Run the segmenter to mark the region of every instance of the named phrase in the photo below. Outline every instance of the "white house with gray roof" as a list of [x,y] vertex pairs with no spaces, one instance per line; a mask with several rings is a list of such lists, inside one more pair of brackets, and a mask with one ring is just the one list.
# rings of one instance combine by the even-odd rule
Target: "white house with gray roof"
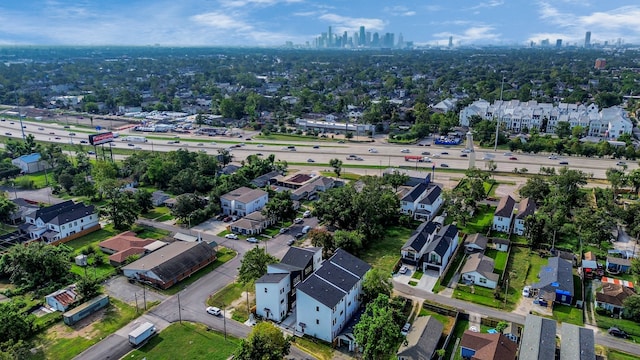
[[426,180],[424,183],[420,183],[416,185],[400,199],[401,210],[404,214],[411,215],[413,218],[418,220],[423,219],[428,221],[432,219],[439,210],[443,203],[442,190],[440,186]]
[[221,196],[220,198],[222,210],[225,215],[233,215],[244,216],[253,212],[261,210],[265,206],[268,201],[268,194],[266,191],[259,189],[251,189],[247,187],[241,187]]
[[31,239],[41,239],[48,243],[55,242],[76,233],[93,228],[98,229],[99,222],[99,218],[93,205],[86,206],[84,203],[77,203],[70,200],[47,207],[41,208],[34,212],[25,215],[25,224],[20,226],[21,231],[27,233]]
[[470,255],[469,255],[461,271],[462,280],[468,283],[492,289],[496,288],[499,278],[498,274],[493,273],[494,267],[494,259],[479,253],[475,253]]
[[511,224],[513,216],[516,203],[514,199],[510,195],[506,195],[508,196],[502,198],[498,204],[494,213],[492,224],[492,229],[500,232],[509,233],[511,228]]
[[303,333],[331,343],[339,336],[341,331],[361,306],[362,282],[365,275],[372,267],[367,263],[339,248],[331,258],[327,259],[317,271],[297,286],[296,293],[296,315],[297,319],[296,330]]

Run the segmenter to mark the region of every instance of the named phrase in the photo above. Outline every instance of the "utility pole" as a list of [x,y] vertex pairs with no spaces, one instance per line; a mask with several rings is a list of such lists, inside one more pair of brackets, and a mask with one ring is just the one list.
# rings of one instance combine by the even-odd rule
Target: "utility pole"
[[223,325],[225,341],[227,341],[226,321],[226,307],[224,303],[222,303],[223,317]]
[[[494,116],[496,120],[496,129],[495,140],[494,151],[497,151],[498,141],[499,129],[499,125],[500,123],[498,118]],[[503,76],[502,78],[500,96],[500,102],[501,102],[500,106],[502,106],[503,95],[504,83],[505,77]]]
[[180,324],[182,324],[181,311],[180,294],[178,291],[177,296],[178,304],[179,320]]

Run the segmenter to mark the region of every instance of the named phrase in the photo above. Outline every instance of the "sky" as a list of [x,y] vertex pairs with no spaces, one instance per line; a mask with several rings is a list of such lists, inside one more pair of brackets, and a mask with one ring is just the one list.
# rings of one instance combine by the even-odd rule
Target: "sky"
[[290,41],[296,44],[310,43],[331,25],[333,33],[341,34],[346,30],[351,37],[361,26],[373,33],[395,33],[395,40],[401,32],[405,41],[412,41],[417,45],[447,45],[450,35],[455,45],[523,45],[547,39],[554,45],[557,39],[562,39],[564,44],[583,46],[586,31],[592,31],[591,43],[617,42],[619,38],[625,43],[640,44],[640,2],[636,0],[440,0],[333,0],[329,1],[305,0],[75,0],[1,0],[0,5],[0,45],[138,45],[187,46],[278,46]]

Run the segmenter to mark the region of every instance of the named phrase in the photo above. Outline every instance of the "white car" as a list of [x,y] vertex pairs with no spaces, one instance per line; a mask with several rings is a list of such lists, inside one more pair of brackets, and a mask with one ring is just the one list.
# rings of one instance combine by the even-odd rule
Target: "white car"
[[523,297],[530,297],[531,295],[531,286],[525,286],[523,289],[522,293]]
[[206,308],[207,313],[208,313],[215,316],[219,316],[222,314],[220,309],[219,308],[210,306]]
[[406,274],[408,271],[408,267],[403,265],[403,267],[402,265],[399,271],[400,274]]
[[554,159],[552,160],[558,159],[558,156],[554,155],[551,155],[547,158],[550,159]]
[[263,144],[259,144],[258,143],[257,147],[261,148],[265,146]]
[[226,233],[225,238],[230,239],[237,240],[238,238],[239,237],[235,234],[227,234]]
[[401,152],[402,153],[409,153],[410,151],[411,150],[404,148],[406,149],[402,149]]
[[306,210],[303,214],[303,217],[306,218],[310,217],[311,216],[311,212],[310,210]]
[[249,237],[248,239],[247,237],[247,242],[253,243],[257,243],[260,241],[254,237]]
[[372,153],[378,153],[378,152],[375,148],[371,148],[367,150],[369,151],[367,152]]

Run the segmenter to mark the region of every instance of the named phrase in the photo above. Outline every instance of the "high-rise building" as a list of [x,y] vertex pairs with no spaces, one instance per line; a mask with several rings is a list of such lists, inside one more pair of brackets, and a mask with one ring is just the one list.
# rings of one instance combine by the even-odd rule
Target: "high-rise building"
[[451,35],[449,38],[448,47],[451,48],[453,47],[453,38]]
[[360,46],[364,46],[367,45],[366,42],[365,28],[364,26],[360,26],[359,31],[359,39],[358,43]]
[[556,42],[556,48],[561,48],[562,46],[562,39],[557,39]]
[[590,48],[591,46],[591,32],[589,31],[587,31],[585,35],[584,47],[586,48]]
[[332,29],[330,25],[328,28],[328,40],[327,47],[331,47],[333,43],[333,38]]
[[404,41],[402,33],[400,33],[398,37],[397,47],[401,49],[404,48]]
[[370,46],[372,41],[372,33],[370,32],[366,32],[366,36],[365,43],[366,46]]

